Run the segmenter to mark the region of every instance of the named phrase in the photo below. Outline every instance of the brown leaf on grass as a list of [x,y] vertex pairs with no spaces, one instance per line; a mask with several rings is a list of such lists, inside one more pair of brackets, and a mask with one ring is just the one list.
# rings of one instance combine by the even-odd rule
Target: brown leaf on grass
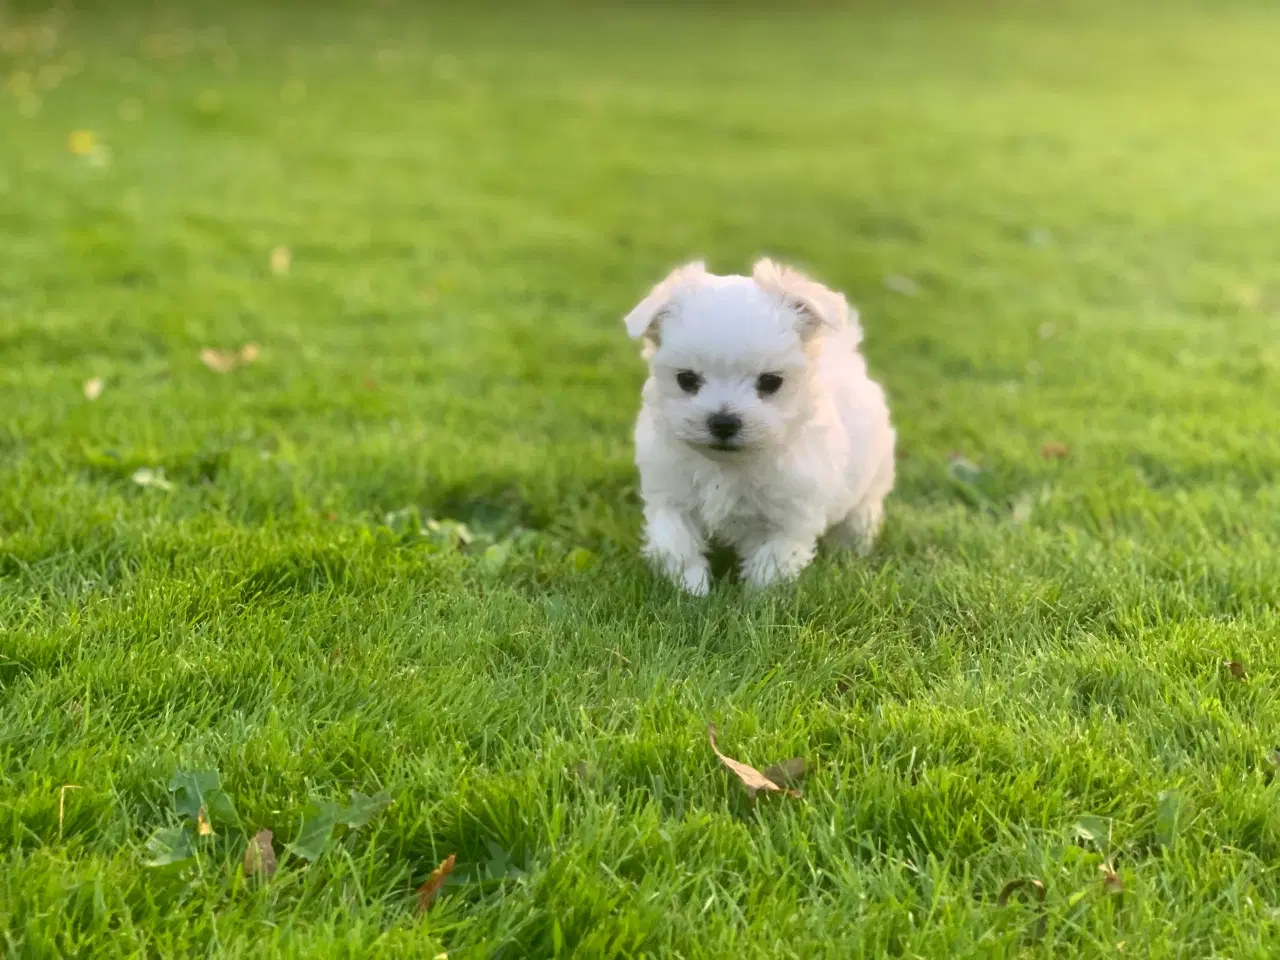
[[198,811],[197,818],[197,831],[199,836],[211,836],[215,834],[207,815],[205,807],[201,806]]
[[427,880],[418,890],[418,905],[417,909],[419,914],[429,911],[434,904],[441,889],[454,869],[456,854],[450,854],[433,872]]
[[1007,905],[1013,894],[1021,890],[1027,890],[1038,903],[1043,903],[1046,895],[1045,885],[1039,879],[1023,877],[1012,880],[1005,884],[998,896],[997,905],[1003,907]]
[[797,791],[783,787],[754,768],[724,755],[718,748],[716,741],[716,724],[710,724],[708,730],[708,738],[713,751],[725,767],[735,774],[748,792],[749,797],[754,798],[759,791],[786,793],[795,797],[801,796]]
[[1223,661],[1223,667],[1230,672],[1231,676],[1235,679],[1242,682],[1248,680],[1248,674],[1243,664],[1233,660]]
[[102,394],[105,385],[102,377],[95,377],[86,381],[83,385],[83,393],[86,399],[92,401],[96,401]]
[[1109,864],[1104,863],[1099,865],[1099,870],[1103,877],[1103,882],[1104,890],[1109,894],[1119,894],[1124,892],[1124,885],[1122,879]]
[[257,875],[267,879],[273,876],[277,868],[277,859],[273,845],[273,832],[268,829],[262,829],[251,839],[246,849],[243,864],[245,875]]
[[1070,454],[1070,447],[1064,443],[1056,442],[1050,442],[1043,445],[1040,452],[1043,459],[1048,460],[1057,460],[1064,459]]
[[224,374],[229,373],[234,370],[237,365],[237,359],[235,354],[207,347],[200,350],[199,357],[202,363],[209,369],[217,373]]
[[261,351],[260,345],[255,342],[251,342],[243,345],[239,352],[239,362],[246,365],[254,363],[259,358]]

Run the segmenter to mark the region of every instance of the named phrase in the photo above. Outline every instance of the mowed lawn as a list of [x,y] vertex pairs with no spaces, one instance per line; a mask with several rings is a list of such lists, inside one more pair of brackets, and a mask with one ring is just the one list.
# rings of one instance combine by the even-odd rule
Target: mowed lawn
[[[1280,614],[1280,59],[1280,9],[1264,2],[678,5],[401,3],[12,7],[0,19],[0,935],[4,956],[827,957],[1008,955],[1273,956],[1280,950]],[[885,536],[870,560],[825,556],[793,587],[750,596],[728,575],[705,602],[679,597],[639,561],[640,509],[629,438],[644,368],[619,319],[670,266],[697,255],[727,273],[765,252],[806,265],[861,306],[869,361],[890,392],[902,456]],[[758,767],[804,757],[803,796],[749,796],[707,744],[712,722],[725,754]],[[269,828],[279,867],[268,879],[245,845]],[[428,912],[417,889],[450,854],[455,868]]]

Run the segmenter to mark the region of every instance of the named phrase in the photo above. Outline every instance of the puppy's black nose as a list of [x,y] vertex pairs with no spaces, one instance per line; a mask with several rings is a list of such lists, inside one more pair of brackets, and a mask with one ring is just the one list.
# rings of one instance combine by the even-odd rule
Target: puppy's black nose
[[719,412],[708,417],[707,424],[709,432],[716,438],[723,441],[731,439],[740,431],[742,424],[741,417],[725,412]]

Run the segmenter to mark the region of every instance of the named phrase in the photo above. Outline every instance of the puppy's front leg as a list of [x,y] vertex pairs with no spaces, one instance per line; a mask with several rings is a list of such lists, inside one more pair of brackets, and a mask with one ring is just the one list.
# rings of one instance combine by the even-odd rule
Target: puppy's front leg
[[793,580],[810,563],[816,552],[817,536],[807,536],[790,533],[776,532],[762,538],[743,549],[742,575],[749,585],[756,588],[763,588],[780,581]]
[[646,535],[645,556],[674,582],[692,595],[705,596],[710,590],[710,566],[705,554],[706,542],[690,519],[676,509],[665,506],[650,506],[645,509]]

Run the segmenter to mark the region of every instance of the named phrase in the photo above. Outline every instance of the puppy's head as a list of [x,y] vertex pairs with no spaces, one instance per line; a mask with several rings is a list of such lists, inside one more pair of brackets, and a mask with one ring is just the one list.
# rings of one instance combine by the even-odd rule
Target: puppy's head
[[811,374],[824,338],[838,331],[856,346],[856,318],[843,297],[794,270],[763,259],[755,264],[751,277],[710,275],[702,263],[692,263],[670,273],[624,320],[632,338],[642,340],[651,371],[644,401],[679,439],[711,457],[724,458],[786,445],[794,430],[812,415],[817,390]]

